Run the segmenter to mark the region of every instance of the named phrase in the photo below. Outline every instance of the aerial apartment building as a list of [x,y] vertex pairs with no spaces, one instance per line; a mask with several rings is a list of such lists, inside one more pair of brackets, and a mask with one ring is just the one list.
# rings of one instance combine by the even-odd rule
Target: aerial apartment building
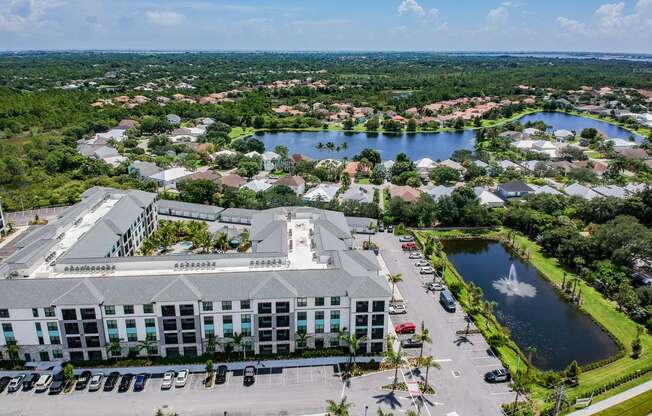
[[389,286],[373,253],[354,249],[349,223],[341,213],[301,207],[269,209],[252,215],[250,228],[251,252],[241,253],[137,256],[138,245],[157,228],[157,197],[144,192],[94,188],[84,194],[80,203],[69,208],[58,220],[29,233],[19,242],[17,251],[0,264],[0,347],[15,341],[21,359],[28,361],[90,360],[132,355],[154,355],[170,357],[201,355],[214,344],[219,352],[237,334],[244,336],[244,341],[232,348],[258,354],[271,354],[295,351],[303,333],[308,335],[308,348],[340,347],[339,333],[349,332],[365,338],[361,350],[365,352],[382,352],[388,327]]

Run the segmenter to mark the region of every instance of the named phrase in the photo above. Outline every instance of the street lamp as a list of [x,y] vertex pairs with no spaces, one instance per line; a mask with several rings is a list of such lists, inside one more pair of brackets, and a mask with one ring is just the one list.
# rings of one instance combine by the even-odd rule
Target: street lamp
[[365,405],[364,412],[364,416],[367,416],[368,406],[369,405]]

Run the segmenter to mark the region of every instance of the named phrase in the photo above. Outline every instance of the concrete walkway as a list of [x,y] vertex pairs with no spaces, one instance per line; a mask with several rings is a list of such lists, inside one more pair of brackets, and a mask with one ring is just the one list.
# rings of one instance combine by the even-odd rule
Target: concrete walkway
[[568,416],[588,416],[592,415],[626,401],[647,391],[652,390],[652,380],[635,387],[604,400],[598,402],[588,407],[569,414]]

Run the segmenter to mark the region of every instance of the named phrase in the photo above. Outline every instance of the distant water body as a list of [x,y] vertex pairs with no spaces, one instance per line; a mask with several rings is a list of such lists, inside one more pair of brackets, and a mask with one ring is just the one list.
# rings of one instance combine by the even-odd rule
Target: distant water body
[[[338,159],[346,157],[351,158],[366,148],[372,148],[379,152],[383,160],[395,159],[396,155],[402,152],[406,154],[413,160],[429,157],[434,160],[444,160],[450,157],[454,151],[465,149],[473,151],[476,131],[471,130],[465,130],[456,132],[388,134],[382,133],[353,133],[337,131],[319,131],[315,132],[287,131],[257,133],[256,137],[262,140],[269,151],[278,145],[286,146],[291,154],[300,153],[315,159],[333,158]],[[524,116],[519,120],[523,123],[530,121],[543,121],[553,129],[564,129],[580,131],[584,128],[594,127],[609,137],[629,138],[633,133],[620,127],[598,120],[557,112],[540,112]],[[324,144],[331,142],[340,147],[339,152],[316,148],[319,142]]]

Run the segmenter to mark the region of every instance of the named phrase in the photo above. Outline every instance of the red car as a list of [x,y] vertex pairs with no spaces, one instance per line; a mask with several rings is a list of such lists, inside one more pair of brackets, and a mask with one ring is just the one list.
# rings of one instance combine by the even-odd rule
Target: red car
[[395,332],[398,334],[411,334],[415,333],[416,329],[416,324],[408,322],[409,323],[403,323],[395,325]]
[[408,251],[417,250],[417,246],[415,242],[408,242],[410,243],[405,243],[401,246],[404,251]]

